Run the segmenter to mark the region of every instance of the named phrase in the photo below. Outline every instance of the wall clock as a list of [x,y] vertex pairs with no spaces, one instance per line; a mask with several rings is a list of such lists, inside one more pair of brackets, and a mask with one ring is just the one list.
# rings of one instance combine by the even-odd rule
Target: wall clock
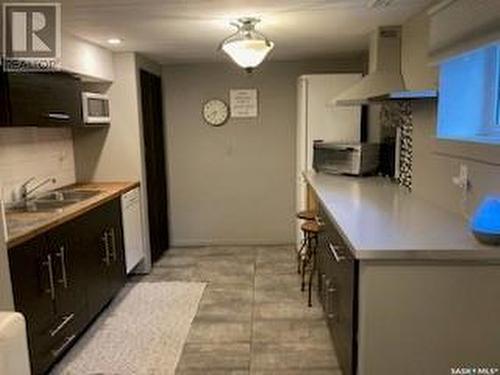
[[229,117],[229,108],[227,104],[223,101],[219,99],[211,99],[204,103],[202,111],[203,117],[206,123],[212,126],[220,126],[224,125],[227,121]]

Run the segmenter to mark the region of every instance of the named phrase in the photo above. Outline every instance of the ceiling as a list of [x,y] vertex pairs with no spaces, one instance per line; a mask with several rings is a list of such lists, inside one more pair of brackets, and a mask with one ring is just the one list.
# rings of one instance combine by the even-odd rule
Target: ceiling
[[[263,21],[256,27],[277,45],[269,58],[277,60],[290,60],[323,58],[366,50],[368,46],[368,34],[379,25],[400,24],[413,15],[425,9],[433,0],[393,0],[389,6],[371,8],[366,5],[369,0],[213,0],[62,0],[63,27],[69,32],[116,51],[135,51],[140,52],[160,63],[174,63],[216,61],[224,58],[216,50],[221,40],[236,30],[228,22],[243,16],[258,16]],[[106,40],[113,37],[123,38],[123,43],[116,47],[108,45]]]

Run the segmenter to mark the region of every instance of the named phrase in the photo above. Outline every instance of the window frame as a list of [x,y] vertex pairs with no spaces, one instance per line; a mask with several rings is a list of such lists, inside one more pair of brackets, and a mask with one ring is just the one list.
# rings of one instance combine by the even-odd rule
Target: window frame
[[500,45],[496,47],[496,86],[494,110],[495,111],[494,116],[494,122],[492,128],[494,133],[500,132]]
[[[491,110],[492,120],[488,124],[484,125],[483,129],[484,130],[477,134],[478,140],[483,141],[496,143],[500,143],[500,44],[495,46],[494,62],[495,66],[494,76],[494,83],[495,81],[493,104]],[[471,141],[474,141],[474,137],[472,137]]]

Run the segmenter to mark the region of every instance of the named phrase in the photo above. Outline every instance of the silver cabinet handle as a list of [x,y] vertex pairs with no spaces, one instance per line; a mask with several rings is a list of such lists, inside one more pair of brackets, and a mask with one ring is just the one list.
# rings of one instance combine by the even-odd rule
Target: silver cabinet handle
[[328,246],[334,257],[336,262],[339,263],[345,260],[346,258],[347,257],[338,254],[337,249],[331,242],[328,242]]
[[66,325],[74,319],[74,313],[70,313],[72,314],[63,317],[63,320],[57,327],[50,331],[50,336],[53,337],[57,335]]
[[68,287],[68,283],[66,267],[65,254],[65,248],[64,246],[60,246],[59,250],[60,251],[56,253],[56,256],[60,259],[61,267],[61,279],[58,280],[59,283],[63,284],[64,288],[67,289]]
[[109,233],[111,240],[112,257],[114,262],[116,262],[117,258],[116,242],[115,237],[115,232],[114,228],[109,229]]
[[326,278],[326,274],[324,272],[321,276],[321,289],[320,294],[322,301],[323,306],[325,309],[326,303],[326,295],[325,291],[328,286],[327,285],[328,282]]
[[49,281],[49,288],[45,291],[50,294],[52,300],[55,300],[55,291],[54,276],[52,264],[52,258],[51,254],[47,254],[46,261],[43,262],[43,265],[47,267],[48,271]]
[[51,353],[54,358],[59,356],[71,343],[76,337],[76,334],[73,334],[73,335],[66,337],[62,345],[57,349],[51,351]]
[[70,120],[71,118],[71,116],[67,114],[61,113],[49,113],[45,116],[48,118],[54,120]]
[[104,263],[108,266],[110,265],[110,257],[109,246],[108,237],[108,233],[109,232],[105,231],[102,238],[104,242],[105,250],[105,256],[103,259]]
[[335,287],[329,287],[327,291],[328,299],[328,312],[327,317],[328,315],[328,319],[334,319],[338,316],[335,314],[333,302],[334,298],[333,298],[337,290]]

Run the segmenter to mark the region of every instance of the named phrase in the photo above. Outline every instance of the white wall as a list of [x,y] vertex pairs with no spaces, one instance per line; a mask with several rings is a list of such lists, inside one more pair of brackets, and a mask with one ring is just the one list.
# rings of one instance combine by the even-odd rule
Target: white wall
[[[468,216],[487,193],[500,193],[500,146],[491,146],[469,143],[436,141],[436,103],[428,102],[419,103],[413,102],[414,130],[413,192],[453,212],[461,213],[465,209]],[[437,69],[427,66],[427,45],[429,29],[428,16],[424,13],[408,21],[403,28],[403,71],[407,83],[411,89],[426,88],[436,84],[438,75]],[[472,187],[465,204],[460,189],[452,184],[452,177],[458,175],[459,167],[462,163],[468,165]]]
[[139,124],[139,113],[137,93],[137,84],[135,72],[136,66],[134,53],[113,54],[113,64],[115,81],[109,88],[108,93],[110,101],[111,126],[93,129],[81,129],[75,133],[75,154],[77,173],[77,180],[82,181],[99,181],[140,180],[141,174],[141,160]]
[[111,51],[74,36],[65,30],[62,35],[62,44],[61,57],[63,70],[79,74],[83,76],[87,79],[94,80],[113,81],[113,70],[112,53]]
[[[171,238],[174,246],[208,244],[265,244],[294,242],[295,161],[296,87],[297,78],[302,74],[336,72],[361,72],[365,68],[363,59],[346,59],[335,61],[305,62],[267,62],[251,76],[229,63],[164,66],[162,76],[164,88],[166,139],[169,170],[169,195],[171,222]],[[226,125],[219,128],[210,127],[204,123],[201,113],[202,102],[215,97],[227,101],[230,88],[257,88],[260,103],[258,119],[242,120],[231,119]]]
[[417,90],[434,88],[438,88],[438,68],[429,65],[428,60],[429,24],[429,18],[426,11],[415,16],[404,25],[402,31],[402,55],[401,59],[402,65],[402,72],[407,88],[411,90]]
[[[54,177],[58,180],[55,185],[47,185],[44,189],[51,189],[70,184],[75,182],[75,167],[72,135],[70,129],[31,128],[27,127],[19,128],[0,128],[0,185],[3,189],[3,199],[10,201],[15,198],[15,192],[26,179],[33,176],[39,179]],[[110,51],[76,37],[64,31],[62,37],[62,66],[64,70],[79,74],[86,79],[111,81],[113,77],[112,55]]]
[[138,78],[138,70],[143,67],[149,70],[159,73],[161,69],[152,62],[134,53],[114,53],[113,58],[113,67],[114,83],[108,88],[104,85],[95,85],[94,89],[107,90],[111,104],[111,126],[99,129],[83,129],[76,131],[74,139],[75,145],[76,175],[78,181],[140,181],[141,185],[144,244],[148,257],[142,270],[146,271],[150,268],[147,207],[146,178],[143,167],[144,163],[142,135],[142,114],[140,104],[140,82]]
[[16,191],[21,184],[31,177],[35,177],[40,180],[53,176],[57,181],[55,185],[49,184],[43,188],[50,189],[74,183],[75,179],[75,171],[73,149],[73,143],[70,129],[36,128],[29,127],[17,128],[0,128],[0,183],[3,188],[3,199],[10,201],[14,200]]

